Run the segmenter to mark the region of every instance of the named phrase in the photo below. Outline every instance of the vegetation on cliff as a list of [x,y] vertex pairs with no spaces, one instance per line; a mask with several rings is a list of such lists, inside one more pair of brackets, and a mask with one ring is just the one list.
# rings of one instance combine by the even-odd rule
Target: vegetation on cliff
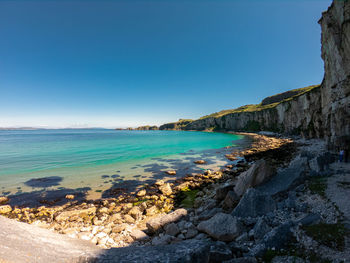
[[[221,117],[228,114],[246,112],[252,112],[259,111],[276,107],[278,105],[281,103],[292,100],[295,98],[300,96],[316,88],[320,87],[320,85],[312,85],[314,86],[310,86],[298,89],[291,90],[286,92],[274,95],[266,98],[262,100],[263,101],[259,104],[255,104],[245,105],[238,108],[234,109],[225,110],[208,115],[202,117],[199,119],[205,119],[211,117]],[[266,101],[271,99],[275,102],[266,105]]]

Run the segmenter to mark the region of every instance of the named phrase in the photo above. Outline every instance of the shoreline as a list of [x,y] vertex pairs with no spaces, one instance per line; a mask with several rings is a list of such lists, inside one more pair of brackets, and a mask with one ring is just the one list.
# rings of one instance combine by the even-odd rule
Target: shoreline
[[[245,262],[270,262],[270,258],[278,258],[282,262],[287,262],[292,258],[304,262],[321,262],[325,259],[329,259],[333,262],[339,262],[350,257],[345,229],[346,216],[329,200],[324,197],[334,195],[342,210],[346,206],[341,198],[346,188],[329,189],[325,190],[318,185],[319,181],[328,178],[330,171],[343,174],[345,170],[338,170],[332,154],[327,151],[324,141],[315,140],[279,138],[256,134],[247,134],[253,141],[251,147],[234,152],[229,157],[233,159],[240,155],[245,159],[237,159],[235,166],[229,165],[222,170],[187,176],[178,180],[173,184],[158,181],[133,194],[125,194],[118,197],[83,203],[73,201],[66,205],[53,207],[41,207],[34,209],[16,209],[2,215],[68,236],[76,240],[88,241],[103,249],[102,255],[97,256],[97,262],[112,258],[139,260],[141,251],[148,251],[152,254],[165,247],[176,251],[185,245],[191,255],[199,250],[201,255],[220,262],[236,258]],[[309,233],[314,227],[324,235],[329,235],[335,243],[329,247],[325,247],[322,239]],[[0,199],[0,211],[4,211],[4,200]],[[130,250],[135,252],[125,254],[123,249]],[[341,166],[346,169],[350,172],[350,166]],[[339,230],[342,236],[337,237]],[[328,228],[333,229],[330,234]]]
[[[87,175],[78,171],[77,175],[67,179],[64,175],[52,173],[39,177],[35,176],[27,182],[12,186],[12,190],[10,194],[4,194],[12,200],[9,204],[20,206],[41,206],[40,202],[44,205],[56,200],[63,199],[57,204],[63,204],[65,199],[65,195],[73,195],[77,196],[79,201],[84,199],[89,200],[97,200],[103,198],[107,198],[109,191],[114,188],[124,188],[125,191],[132,192],[146,184],[153,184],[157,180],[162,179],[170,182],[185,176],[190,173],[200,173],[207,169],[216,170],[226,165],[229,161],[223,156],[233,147],[241,148],[249,146],[249,141],[243,138],[234,137],[225,147],[201,150],[196,151],[190,150],[185,152],[162,156],[150,157],[146,160],[131,161],[130,163],[104,168],[95,167],[94,170],[88,171]],[[205,165],[195,164],[195,161],[203,158],[207,161]],[[165,173],[169,170],[176,170],[178,174],[169,176]],[[29,203],[28,200],[34,200]]]
[[[258,148],[265,151],[272,147],[268,143],[277,143],[285,139],[271,139],[268,137],[252,133],[240,133],[244,137],[240,147],[236,148],[232,153],[225,155],[230,161],[234,161],[234,165],[227,165],[228,167],[214,171],[208,170],[201,174],[193,174],[178,178],[169,183],[163,180],[159,180],[152,184],[146,185],[141,189],[136,192],[125,192],[125,188],[113,188],[109,193],[111,197],[94,200],[74,200],[78,197],[70,194],[66,195],[67,203],[60,205],[50,205],[49,201],[44,205],[37,207],[9,207],[6,202],[2,202],[2,207],[7,206],[7,209],[0,209],[1,214],[13,219],[24,222],[55,230],[60,233],[67,234],[73,237],[78,237],[74,233],[81,228],[81,223],[93,226],[99,226],[107,219],[101,219],[99,215],[104,214],[109,215],[119,213],[123,215],[117,218],[117,221],[109,219],[109,226],[114,221],[113,225],[120,225],[129,224],[133,225],[137,223],[144,226],[145,222],[154,216],[159,214],[168,213],[181,206],[178,200],[178,196],[185,192],[189,192],[200,189],[208,185],[237,176],[249,168],[249,165],[243,161],[242,156],[254,152]],[[106,245],[105,247],[118,247],[135,242],[129,238],[126,242],[113,246]],[[144,212],[129,212],[135,210],[140,210],[138,206],[146,206],[141,209]],[[83,220],[78,219],[83,213]],[[79,224],[74,225],[72,221]],[[86,239],[85,235],[82,239]]]

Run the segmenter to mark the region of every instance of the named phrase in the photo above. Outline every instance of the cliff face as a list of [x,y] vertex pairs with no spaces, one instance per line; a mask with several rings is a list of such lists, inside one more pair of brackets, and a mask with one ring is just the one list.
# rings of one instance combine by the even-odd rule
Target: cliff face
[[[335,0],[327,11],[323,13],[322,17],[319,22],[322,29],[322,57],[324,61],[324,65],[325,73],[323,83],[317,88],[297,96],[292,91],[270,97],[263,101],[256,110],[233,112],[228,111],[221,115],[212,115],[190,122],[186,125],[179,126],[173,125],[168,128],[190,130],[209,130],[257,131],[262,130],[274,131],[289,134],[295,134],[307,137],[325,138],[333,149],[339,148],[350,149],[350,0]],[[295,97],[277,103],[274,102],[289,96]],[[260,107],[269,103],[274,103],[271,107]]]
[[250,131],[256,131],[263,130],[293,134],[301,134],[308,137],[322,137],[322,120],[320,114],[321,112],[319,103],[321,94],[319,86],[311,91],[295,98],[281,103],[274,107],[262,110],[249,112],[243,112],[227,114],[220,117],[210,117],[197,120],[189,124],[184,128],[187,130],[203,130],[213,128],[219,130]]
[[333,147],[350,147],[350,67],[350,1],[335,0],[329,9],[323,15],[319,22],[322,29],[322,57],[324,61],[324,66],[325,72],[323,85],[321,92],[322,117],[325,136]]

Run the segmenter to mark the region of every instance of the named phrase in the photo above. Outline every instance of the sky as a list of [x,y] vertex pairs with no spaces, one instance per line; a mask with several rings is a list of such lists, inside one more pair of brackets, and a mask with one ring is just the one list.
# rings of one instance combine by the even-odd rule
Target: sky
[[149,124],[156,125],[184,118],[194,119],[220,110],[236,108],[242,105],[258,103],[265,97],[288,90],[321,83],[323,78],[323,62],[321,58],[320,27],[317,22],[332,0],[121,0],[95,1],[41,0],[6,1],[0,0],[0,127],[104,127],[108,128],[136,126]]

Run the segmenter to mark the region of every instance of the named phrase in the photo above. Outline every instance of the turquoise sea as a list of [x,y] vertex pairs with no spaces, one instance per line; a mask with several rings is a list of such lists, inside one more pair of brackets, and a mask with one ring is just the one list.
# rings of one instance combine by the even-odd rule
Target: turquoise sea
[[[108,189],[125,186],[135,188],[141,184],[150,183],[160,178],[171,179],[164,172],[168,170],[177,170],[177,177],[207,169],[217,168],[228,163],[224,156],[226,146],[231,146],[240,141],[242,136],[220,133],[173,131],[121,131],[105,129],[64,129],[60,130],[0,130],[0,184],[2,195],[20,195],[24,193],[35,192],[73,190],[80,190],[93,199],[107,193]],[[206,165],[194,165],[193,160],[204,159],[209,163]]]

